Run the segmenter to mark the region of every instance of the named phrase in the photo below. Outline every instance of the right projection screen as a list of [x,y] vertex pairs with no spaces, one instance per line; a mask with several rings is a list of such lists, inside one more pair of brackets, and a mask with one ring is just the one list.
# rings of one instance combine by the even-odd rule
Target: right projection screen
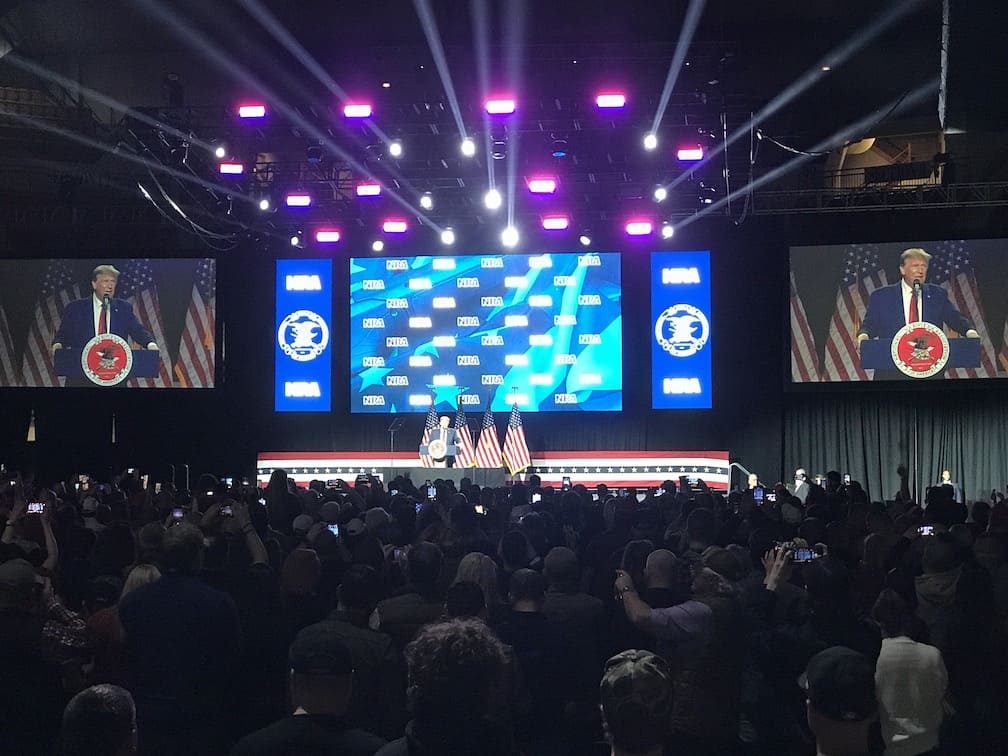
[[790,256],[791,383],[796,384],[934,380],[941,379],[975,380],[1008,377],[1008,239],[966,240],[961,239],[791,247]]

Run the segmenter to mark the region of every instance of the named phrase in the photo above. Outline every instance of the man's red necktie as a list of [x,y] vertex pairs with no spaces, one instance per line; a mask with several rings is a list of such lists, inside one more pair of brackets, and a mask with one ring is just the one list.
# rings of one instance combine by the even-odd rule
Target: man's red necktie
[[910,302],[908,323],[918,322],[919,318],[919,314],[916,294],[912,293]]
[[98,331],[99,335],[107,333],[106,307],[102,304],[100,315],[98,327]]

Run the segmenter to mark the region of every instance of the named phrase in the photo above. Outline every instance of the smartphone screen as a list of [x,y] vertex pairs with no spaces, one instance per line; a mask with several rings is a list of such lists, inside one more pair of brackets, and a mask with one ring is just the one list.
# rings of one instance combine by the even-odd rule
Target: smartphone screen
[[798,548],[793,551],[792,560],[793,562],[804,563],[811,562],[818,556],[814,550],[810,548]]
[[328,524],[327,529],[335,536],[339,536],[339,528],[338,524]]
[[180,520],[184,519],[185,514],[184,509],[180,508],[176,508],[172,510],[172,518],[176,520]]
[[934,535],[934,527],[930,525],[925,525],[918,528],[919,535],[925,536],[929,536]]
[[155,482],[154,490],[155,494],[160,494],[162,486],[163,485],[159,482]]
[[568,476],[564,476],[562,479],[562,486],[564,490],[569,490],[571,487],[571,478]]
[[627,496],[628,490],[627,488],[619,488],[618,493],[618,494],[621,498]]
[[435,499],[437,494],[436,487],[431,485],[427,489],[427,495],[429,499]]
[[415,505],[415,511],[418,515],[422,510],[422,503],[418,502]]
[[843,481],[844,485],[849,485],[851,482],[851,476],[848,472],[843,475]]
[[233,477],[225,477],[224,479],[223,477],[223,482],[229,487],[233,485]]
[[532,503],[536,503],[540,502],[542,497],[540,493],[533,493],[531,499]]
[[41,514],[44,510],[44,506],[45,506],[43,502],[29,502],[27,510],[29,514]]
[[659,487],[655,489],[655,495],[657,496],[661,496],[665,494],[665,490],[663,487]]
[[777,502],[777,494],[771,491],[765,493],[765,500],[769,502]]
[[764,490],[762,486],[758,486],[753,489],[753,495],[754,499],[757,504],[762,504],[764,499]]
[[390,496],[394,496],[398,494],[399,493],[398,489],[389,489],[389,492]]
[[228,506],[223,506],[220,511],[223,517],[233,517],[233,512],[232,508],[229,504]]
[[485,507],[482,505],[478,504],[474,506],[475,512],[479,515],[485,515]]

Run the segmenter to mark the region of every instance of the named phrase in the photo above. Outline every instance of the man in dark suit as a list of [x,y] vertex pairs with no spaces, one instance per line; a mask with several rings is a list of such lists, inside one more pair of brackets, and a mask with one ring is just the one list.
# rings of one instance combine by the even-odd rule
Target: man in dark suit
[[440,439],[444,441],[447,451],[445,458],[439,462],[435,461],[435,467],[453,467],[458,450],[458,442],[456,430],[449,427],[450,419],[448,416],[441,416],[439,420],[439,428],[435,429],[431,432],[430,440]]
[[[912,322],[924,321],[941,328],[946,325],[962,336],[979,338],[974,324],[951,303],[945,290],[939,286],[925,283],[931,255],[922,249],[912,248],[903,251],[900,257],[900,283],[877,289],[871,293],[866,313],[857,334],[858,344],[869,338],[880,338],[890,342],[899,329]],[[919,284],[919,291],[915,291],[915,283]]]
[[71,302],[65,307],[52,349],[69,348],[80,349],[95,335],[109,333],[119,336],[127,341],[131,340],[146,349],[157,350],[158,346],[153,336],[137,319],[129,302],[114,297],[119,271],[111,265],[99,265],[93,270],[91,282],[93,293],[91,297]]

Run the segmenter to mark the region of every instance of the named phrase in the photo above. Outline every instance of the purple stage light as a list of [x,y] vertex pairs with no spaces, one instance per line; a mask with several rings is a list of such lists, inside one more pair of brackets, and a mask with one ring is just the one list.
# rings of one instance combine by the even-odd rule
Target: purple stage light
[[555,215],[551,216],[542,217],[542,228],[545,230],[565,230],[569,228],[570,222],[568,217],[564,215]]
[[287,194],[285,200],[287,206],[293,208],[301,208],[310,207],[312,203],[311,195],[303,192]]
[[343,107],[344,116],[347,118],[369,118],[372,114],[372,105],[365,103],[349,103]]
[[385,220],[382,227],[384,232],[388,234],[397,234],[406,233],[408,227],[405,220]]
[[626,234],[630,236],[640,236],[651,235],[653,228],[653,224],[647,220],[634,220],[628,222],[625,227]]
[[320,244],[330,244],[339,242],[341,238],[340,232],[335,229],[318,229],[315,234],[316,242]]
[[357,184],[356,189],[356,195],[359,197],[377,197],[381,195],[381,185],[373,182],[366,182]]
[[555,178],[549,177],[537,177],[528,179],[527,185],[530,192],[534,194],[552,194],[556,192],[557,186],[557,182]]
[[246,103],[238,106],[238,117],[245,119],[255,119],[264,118],[266,114],[266,109],[265,105],[256,103]]
[[626,103],[626,96],[622,93],[601,93],[596,98],[596,104],[599,109],[619,109],[625,107]]
[[227,161],[229,162],[221,162],[219,165],[219,172],[221,175],[236,176],[244,174],[244,163]]
[[516,109],[516,104],[514,99],[510,98],[496,98],[488,100],[485,104],[486,113],[493,115],[505,115],[514,113]]
[[678,160],[684,162],[694,162],[702,160],[704,156],[704,152],[702,147],[698,145],[696,146],[678,148],[676,155]]

